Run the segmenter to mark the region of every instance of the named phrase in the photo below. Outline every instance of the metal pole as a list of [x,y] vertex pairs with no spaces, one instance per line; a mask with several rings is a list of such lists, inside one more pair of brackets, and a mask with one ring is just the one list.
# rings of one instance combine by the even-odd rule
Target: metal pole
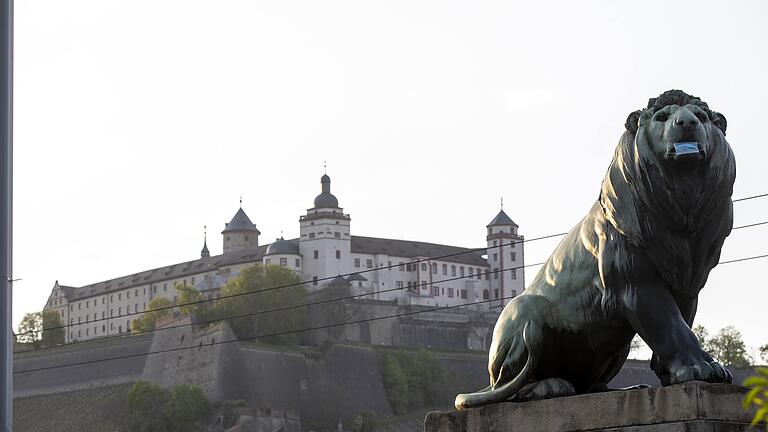
[[12,197],[13,115],[13,10],[14,4],[13,0],[0,0],[0,148],[0,347],[0,427],[2,431],[10,432],[12,428],[12,392],[13,346],[12,310]]

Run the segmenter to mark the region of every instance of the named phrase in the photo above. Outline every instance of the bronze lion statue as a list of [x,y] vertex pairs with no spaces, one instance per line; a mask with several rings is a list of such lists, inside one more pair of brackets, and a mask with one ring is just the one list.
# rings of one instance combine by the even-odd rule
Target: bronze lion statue
[[701,348],[691,328],[696,313],[698,294],[719,259],[722,245],[732,228],[732,189],[735,178],[735,158],[725,137],[726,119],[700,99],[675,89],[649,100],[647,108],[631,113],[606,175],[598,199],[585,217],[567,234],[524,293],[510,301],[502,311],[495,326],[489,356],[490,385],[484,390],[455,397],[457,410],[503,401],[523,401],[608,390],[607,383],[618,373],[628,355],[632,338],[638,333],[654,353],[650,365],[664,386],[694,380],[732,383],[732,375]]

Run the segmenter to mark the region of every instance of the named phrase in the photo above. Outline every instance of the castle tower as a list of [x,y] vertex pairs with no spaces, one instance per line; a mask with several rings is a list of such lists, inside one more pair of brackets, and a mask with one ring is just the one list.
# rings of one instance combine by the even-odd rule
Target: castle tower
[[525,288],[524,267],[523,237],[518,234],[518,227],[504,211],[503,207],[496,216],[487,226],[487,258],[490,269],[489,300],[500,299],[491,303],[491,308],[501,308],[515,296],[521,293]]
[[311,290],[317,290],[328,283],[317,280],[346,273],[352,272],[350,221],[350,216],[343,213],[343,209],[339,207],[337,198],[331,193],[331,178],[326,174],[321,177],[321,193],[315,198],[313,207],[307,210],[307,214],[300,217],[300,231],[299,246],[302,258],[303,268],[303,279],[308,282],[307,287]]
[[230,222],[225,224],[225,228],[222,232],[223,240],[223,253],[227,253],[233,251],[258,247],[258,237],[261,233],[252,222],[241,207],[240,207]]

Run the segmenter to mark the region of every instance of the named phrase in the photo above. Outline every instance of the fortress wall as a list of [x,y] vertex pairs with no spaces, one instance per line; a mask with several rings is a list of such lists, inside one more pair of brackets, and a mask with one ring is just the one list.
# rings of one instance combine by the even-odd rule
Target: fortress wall
[[189,316],[166,324],[170,327],[156,332],[150,350],[159,354],[149,355],[142,375],[143,379],[165,387],[170,387],[176,384],[192,384],[199,385],[211,400],[236,399],[243,395],[240,390],[242,379],[228,379],[232,374],[239,375],[237,371],[241,369],[238,342],[222,343],[236,339],[228,325],[221,323],[199,331],[194,331]]
[[386,397],[379,370],[379,353],[371,347],[346,345],[331,345],[321,352],[291,353],[275,351],[264,348],[243,348],[242,353],[250,384],[249,401],[256,407],[299,410],[304,425],[315,423],[329,424],[336,421],[340,414],[344,423],[351,422],[354,417],[364,411],[372,411],[381,416],[391,416],[392,412]]
[[[136,335],[67,345],[18,354],[14,355],[13,398],[58,393],[89,388],[96,388],[105,386],[132,382],[141,378],[147,356],[152,340],[151,335]],[[26,370],[59,366],[73,363],[87,363],[82,365],[57,368],[26,373],[20,373]],[[128,357],[115,360],[96,362],[91,361],[118,357]]]

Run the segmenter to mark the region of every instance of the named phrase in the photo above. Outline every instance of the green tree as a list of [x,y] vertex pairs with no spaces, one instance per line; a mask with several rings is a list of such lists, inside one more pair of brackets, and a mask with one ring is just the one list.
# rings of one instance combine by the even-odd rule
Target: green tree
[[42,313],[38,312],[33,313],[26,313],[23,317],[19,324],[17,336],[17,342],[32,344],[36,347],[39,347],[43,325]]
[[406,373],[400,365],[395,356],[389,353],[385,353],[382,360],[382,365],[381,369],[382,379],[391,407],[395,414],[402,414],[408,410],[408,379]]
[[695,334],[702,349],[707,350],[707,346],[709,335],[707,330],[704,326],[699,324],[699,325],[694,326],[692,330],[694,334]]
[[384,353],[381,370],[383,383],[393,410],[396,414],[401,414],[418,408],[433,407],[441,401],[445,395],[445,383],[447,379],[447,371],[439,360],[431,351],[422,349],[414,351],[400,350],[394,353]]
[[171,301],[163,297],[157,297],[148,303],[147,311],[140,316],[139,318],[134,320],[131,325],[134,332],[146,332],[154,330],[157,319],[170,314],[173,305]]
[[757,409],[752,421],[752,426],[756,425],[761,421],[765,422],[766,430],[768,432],[768,421],[765,420],[768,418],[768,368],[756,368],[757,375],[749,377],[744,381],[742,385],[751,388],[743,400],[743,405],[745,410],[749,409],[751,405],[755,405]]
[[[257,339],[263,342],[282,345],[297,345],[303,336],[300,332],[290,333],[308,327],[307,307],[299,306],[306,303],[307,292],[297,274],[289,269],[276,265],[255,265],[241,269],[238,276],[231,278],[221,290],[222,298],[216,304],[214,316],[226,319],[239,339]],[[288,333],[270,337],[266,336],[284,332]],[[274,312],[265,312],[275,309],[282,309]]]
[[42,346],[50,346],[64,344],[65,342],[65,329],[59,313],[53,310],[44,310],[42,313],[42,331],[41,342]]
[[204,297],[195,287],[185,284],[176,284],[175,288],[177,292],[179,309],[182,314],[192,314],[199,319],[205,316],[209,302],[206,302]]
[[723,364],[738,367],[746,367],[750,366],[752,362],[742,338],[741,333],[732,326],[728,326],[720,330],[717,335],[708,340],[706,350],[716,359]]
[[210,412],[210,403],[203,393],[200,387],[192,385],[182,384],[174,386],[164,408],[165,415],[170,426],[169,430],[175,432],[182,432],[199,431],[203,430],[204,423]]
[[762,360],[763,364],[768,364],[768,344],[765,344],[759,348],[760,355]]
[[128,392],[127,403],[127,427],[130,432],[164,432],[168,431],[168,427],[166,417],[164,412],[164,408],[168,399],[168,394],[163,389],[156,385],[145,381],[137,381]]

